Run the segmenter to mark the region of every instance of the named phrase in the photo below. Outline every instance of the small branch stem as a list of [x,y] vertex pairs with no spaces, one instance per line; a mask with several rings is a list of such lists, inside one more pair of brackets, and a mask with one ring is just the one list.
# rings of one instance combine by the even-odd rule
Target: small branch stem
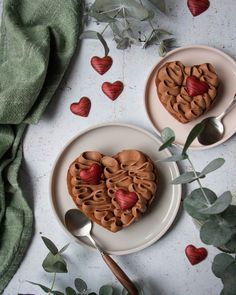
[[49,295],[51,295],[51,293],[53,290],[56,278],[56,273],[54,273],[52,285],[48,294]]
[[190,164],[193,171],[195,175],[197,181],[204,197],[205,197],[206,201],[208,205],[211,205],[211,203],[205,193],[201,183],[198,176],[193,164],[189,157],[187,159]]

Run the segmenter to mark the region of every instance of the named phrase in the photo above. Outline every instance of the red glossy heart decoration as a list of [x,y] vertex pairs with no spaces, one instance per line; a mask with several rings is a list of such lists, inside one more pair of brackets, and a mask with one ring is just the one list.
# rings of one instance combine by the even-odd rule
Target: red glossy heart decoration
[[124,210],[132,208],[136,203],[138,199],[137,194],[134,192],[128,192],[122,189],[118,189],[115,194],[116,198],[116,200],[122,210]]
[[185,253],[188,259],[192,265],[193,265],[197,264],[204,260],[207,256],[207,254],[208,254],[206,249],[202,247],[203,248],[196,248],[196,247],[192,245],[188,245],[185,249]]
[[209,88],[208,84],[205,82],[200,80],[194,76],[188,76],[186,80],[186,85],[187,91],[189,95],[189,96],[193,97],[199,95],[201,95],[207,92]]
[[110,99],[114,101],[122,92],[124,87],[123,83],[121,81],[117,81],[113,83],[105,82],[102,85],[102,90]]
[[91,107],[91,102],[89,98],[87,97],[82,97],[79,101],[78,103],[72,103],[70,106],[70,108],[71,112],[75,114],[83,117],[87,117],[90,111]]
[[89,184],[95,185],[99,184],[99,183],[101,179],[102,171],[102,167],[99,165],[95,163],[88,167],[90,168],[80,170],[79,175],[80,179]]
[[209,8],[210,4],[209,0],[188,0],[187,3],[189,9],[193,16],[197,16],[204,12],[205,11]]
[[105,56],[101,58],[97,56],[93,56],[90,62],[95,71],[96,71],[101,75],[102,75],[108,71],[112,65],[113,61],[111,57],[109,56]]

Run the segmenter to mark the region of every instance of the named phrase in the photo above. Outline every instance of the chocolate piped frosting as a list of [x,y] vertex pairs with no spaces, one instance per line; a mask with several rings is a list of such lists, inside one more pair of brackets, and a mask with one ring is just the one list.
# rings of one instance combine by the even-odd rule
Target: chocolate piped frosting
[[[189,66],[185,66],[179,61],[175,61],[164,64],[157,73],[155,83],[156,81],[157,92],[159,99],[168,112],[179,121],[182,123],[187,123],[198,118],[209,110],[215,99],[219,82],[217,74],[214,68],[210,63],[206,63],[199,65]],[[193,76],[206,83],[209,87],[206,93],[192,97],[188,93],[186,87],[186,81],[188,76]]]
[[[87,217],[110,231],[115,232],[123,228],[128,226],[140,218],[150,205],[155,196],[157,185],[157,179],[156,170],[150,158],[141,152],[136,150],[124,150],[112,157],[103,155],[99,152],[93,151],[84,152],[70,165],[67,176],[67,180],[68,190],[76,205]],[[94,163],[99,165],[103,168],[100,182],[96,185],[86,183],[79,177],[81,169],[88,169]],[[137,201],[131,208],[122,210],[116,199],[116,191],[120,189],[129,192],[134,192],[137,196]]]

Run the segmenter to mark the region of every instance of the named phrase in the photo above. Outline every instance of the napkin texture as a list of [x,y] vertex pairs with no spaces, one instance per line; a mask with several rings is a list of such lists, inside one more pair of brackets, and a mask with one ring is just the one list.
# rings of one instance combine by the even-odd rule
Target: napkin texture
[[33,230],[33,216],[32,211],[26,201],[18,182],[18,174],[22,159],[22,137],[27,124],[36,124],[39,120],[59,84],[76,48],[78,38],[82,25],[82,0],[5,0],[3,4],[2,24],[0,30],[0,162],[0,295],[16,271],[29,245]]

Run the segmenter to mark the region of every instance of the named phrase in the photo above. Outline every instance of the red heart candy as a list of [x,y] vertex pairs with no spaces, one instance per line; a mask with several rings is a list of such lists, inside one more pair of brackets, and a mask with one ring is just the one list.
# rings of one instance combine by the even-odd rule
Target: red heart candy
[[104,56],[103,58],[97,57],[99,56],[96,56],[92,57],[90,62],[95,71],[96,71],[101,75],[102,75],[108,71],[112,65],[113,61],[111,57],[109,56]]
[[207,256],[207,254],[208,254],[206,249],[202,247],[203,248],[196,248],[196,247],[192,245],[188,245],[185,249],[185,253],[191,264],[194,265],[199,263],[204,260]]
[[82,169],[80,170],[79,175],[80,179],[89,184],[97,185],[100,182],[102,173],[102,167],[99,165],[95,163],[90,166],[90,167],[86,169]]
[[199,95],[201,95],[207,92],[209,88],[208,84],[205,82],[200,80],[194,76],[189,76],[188,78],[187,76],[186,83],[187,93],[192,97]]
[[121,81],[117,81],[113,83],[105,82],[102,85],[102,90],[110,99],[114,101],[122,92],[124,87],[123,83]]
[[134,206],[138,199],[137,194],[134,192],[126,192],[126,191],[122,189],[118,189],[115,194],[117,203],[118,203],[122,211],[123,210],[124,210],[132,208]]
[[208,9],[210,5],[210,2],[207,0],[188,0],[187,3],[189,9],[193,16],[197,16],[199,15]]
[[91,107],[91,102],[89,98],[87,97],[82,97],[78,103],[72,103],[70,106],[70,108],[71,112],[75,114],[83,117],[87,117],[90,111]]

